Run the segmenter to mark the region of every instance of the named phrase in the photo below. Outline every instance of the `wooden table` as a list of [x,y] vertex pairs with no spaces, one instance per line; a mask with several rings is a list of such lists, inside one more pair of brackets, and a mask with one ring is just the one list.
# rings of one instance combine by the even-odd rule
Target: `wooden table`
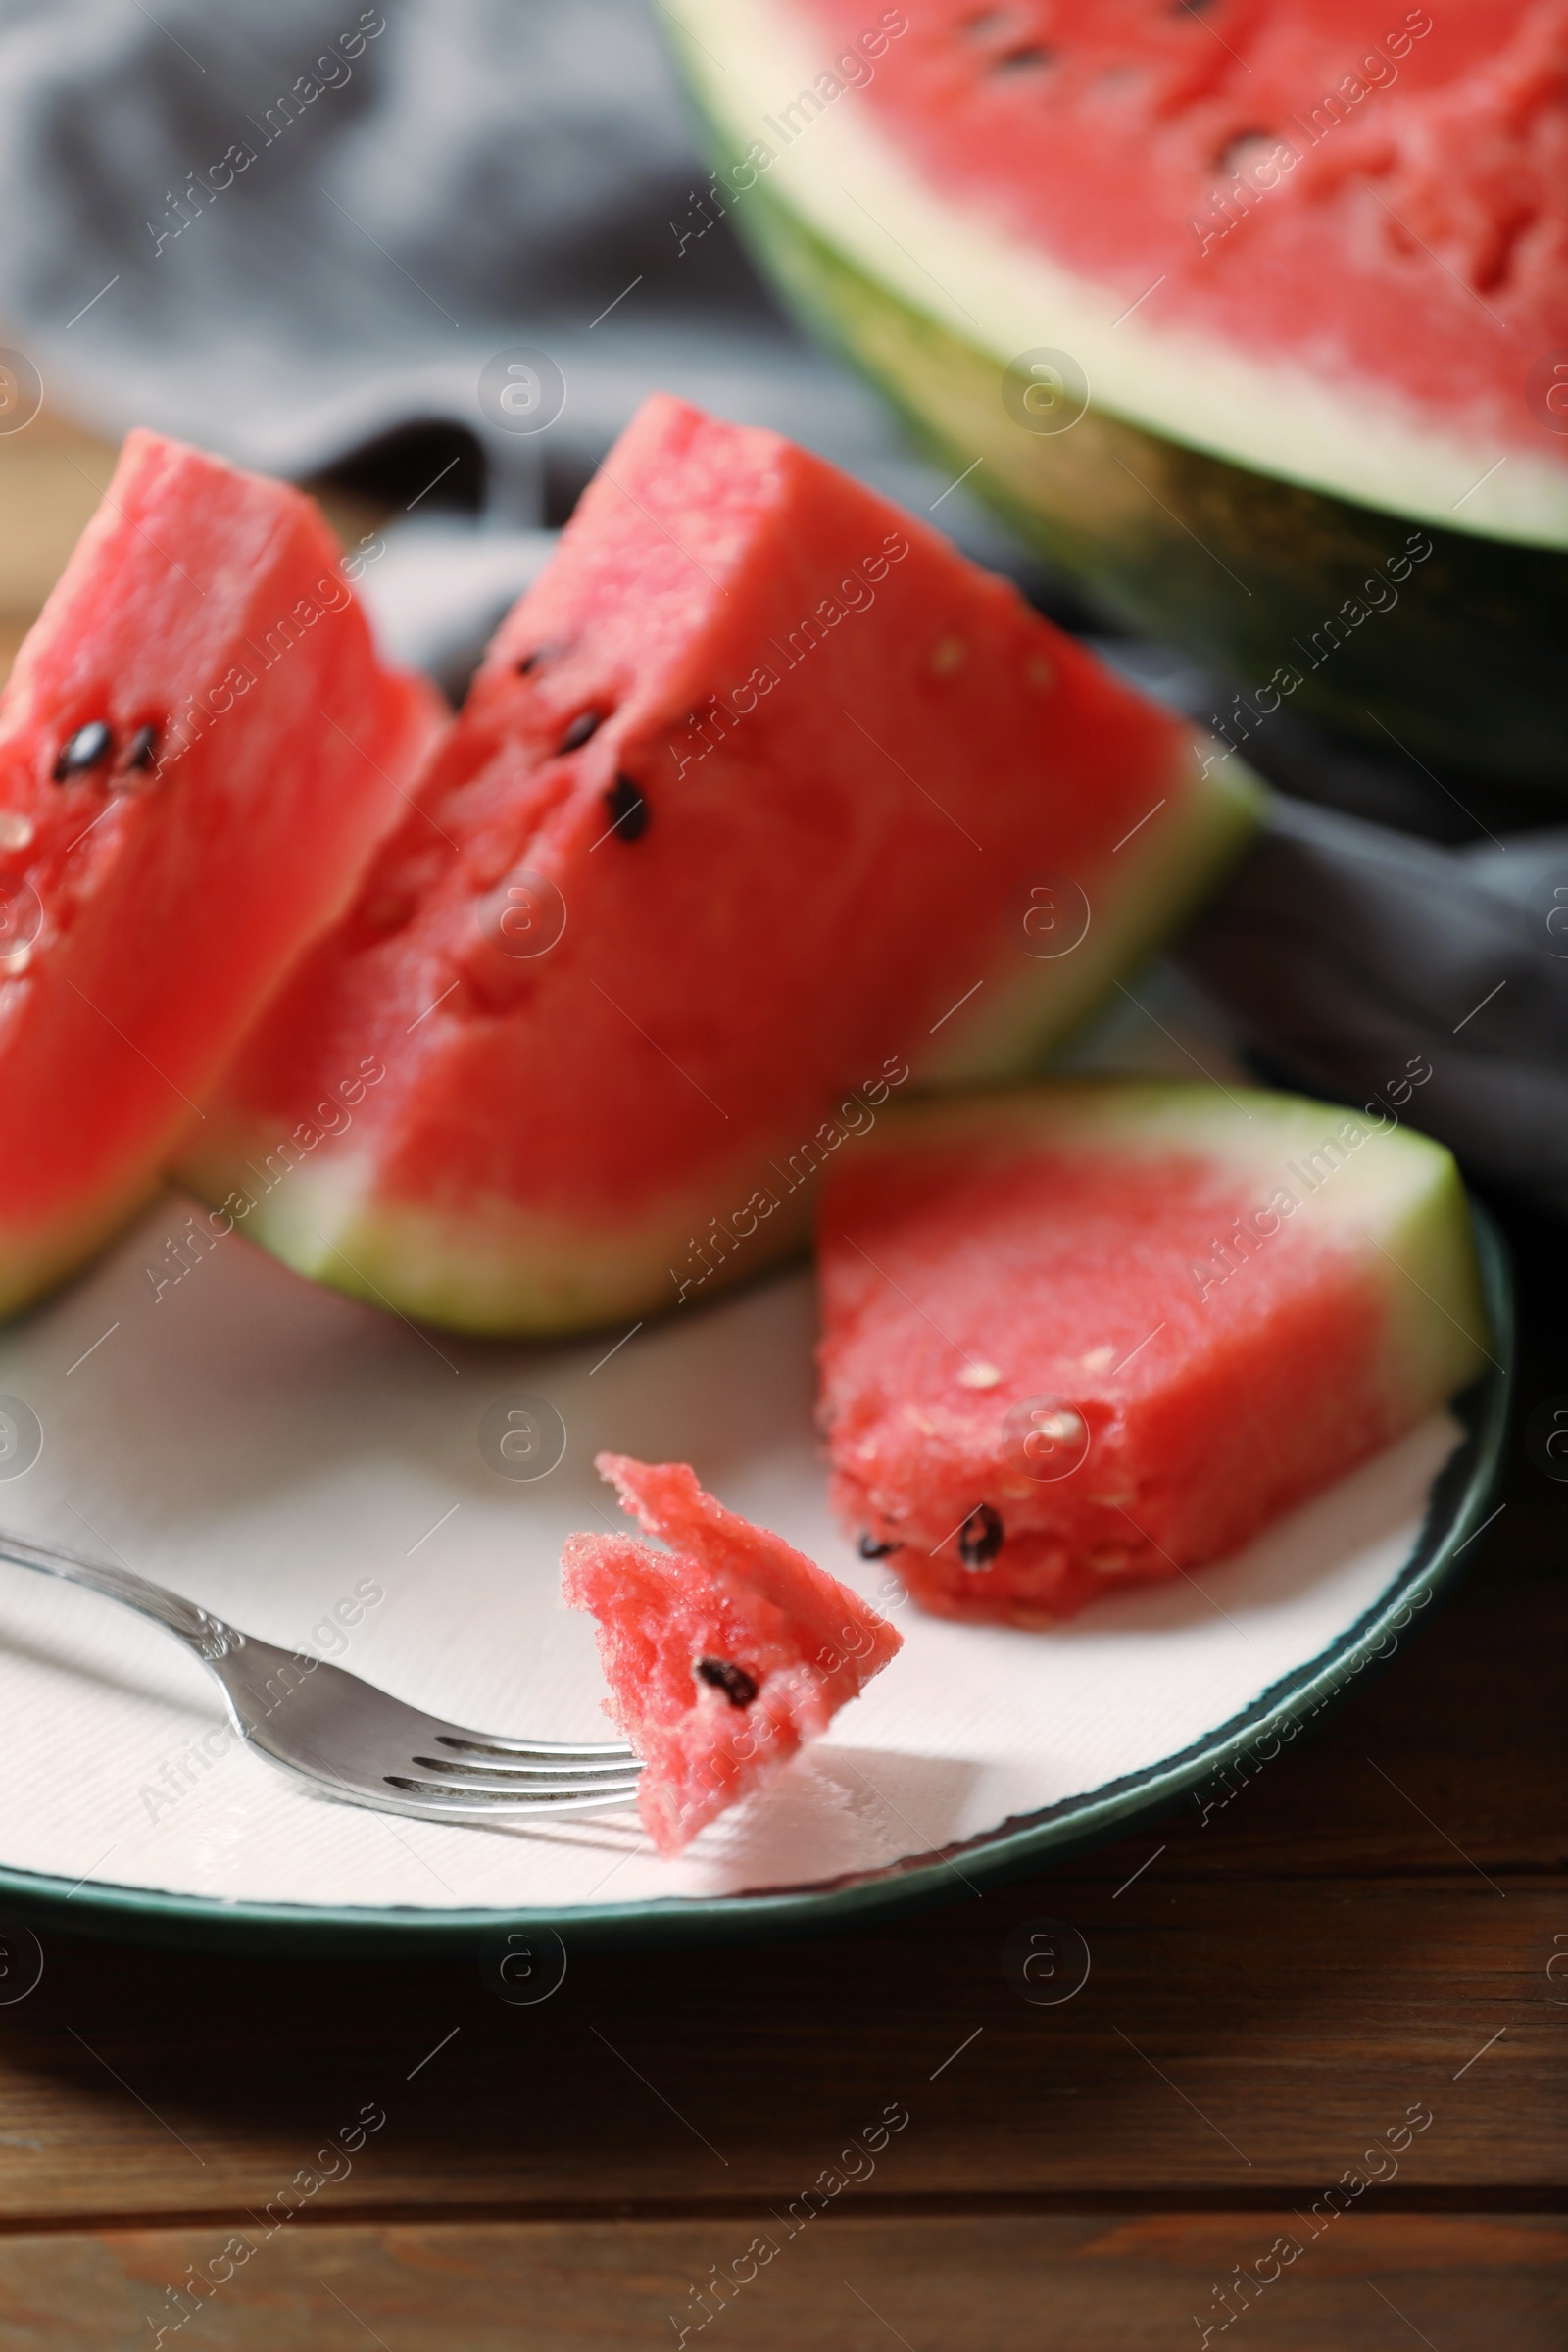
[[[1226,2341],[1269,2347],[1559,2352],[1568,2339],[1568,1887],[1564,1875],[1568,1499],[1517,1444],[1503,1510],[1459,1588],[1387,1666],[1252,1778],[1081,1862],[850,1936],[765,1946],[571,1953],[564,1984],[537,2006],[505,2004],[471,1959],[429,1965],[247,1957],[72,1938],[47,1926],[41,1985],[0,2014],[0,2352],[122,2352],[191,2314],[173,2341],[259,2352],[471,2352],[692,2345],[871,2352],[1126,2352]],[[1508,1212],[1528,1271],[1520,1413],[1568,1389],[1568,1254],[1559,1226]],[[1055,2007],[1027,2004],[1003,1973],[1002,1949],[1016,1927],[1043,1919],[1075,1925],[1093,1955],[1084,1989]],[[34,507],[40,537],[69,542],[70,466],[88,462],[64,434]],[[234,2276],[182,2306],[172,2291],[215,2263]],[[908,2121],[876,2146],[887,2109]]]

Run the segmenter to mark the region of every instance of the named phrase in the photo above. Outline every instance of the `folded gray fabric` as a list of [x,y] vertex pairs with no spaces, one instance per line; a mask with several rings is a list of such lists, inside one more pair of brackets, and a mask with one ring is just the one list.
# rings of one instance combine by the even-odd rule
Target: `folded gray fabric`
[[[767,422],[923,509],[944,485],[903,450],[878,402],[783,320],[711,206],[686,108],[655,25],[660,0],[0,0],[0,321],[61,398],[112,431],[147,422],[264,468],[300,476],[414,423],[462,426],[484,451],[484,513],[509,530],[557,523],[647,390],[669,388],[741,421]],[[545,431],[480,398],[480,371],[499,351],[519,344],[542,350],[564,379],[564,407]],[[1005,542],[956,499],[943,515],[1002,555]]]
[[[648,391],[668,389],[738,421],[770,424],[922,513],[949,486],[903,446],[879,402],[781,318],[711,201],[684,101],[657,28],[658,0],[205,0],[144,8],[135,0],[0,0],[0,339],[24,350],[52,397],[112,435],[145,422],[263,469],[301,477],[397,444],[377,479],[415,518],[362,584],[391,653],[460,690],[495,621],[530,580],[586,480]],[[485,370],[523,347],[557,372],[560,414],[506,414]],[[972,555],[1027,580],[1032,563],[962,494],[945,501],[941,519]]]
[[1265,1055],[1294,1075],[1349,1102],[1381,1107],[1445,1140],[1477,1171],[1523,1189],[1560,1213],[1568,1213],[1568,828],[1449,850],[1321,808],[1281,799],[1267,834],[1241,877],[1186,946],[1181,961]]

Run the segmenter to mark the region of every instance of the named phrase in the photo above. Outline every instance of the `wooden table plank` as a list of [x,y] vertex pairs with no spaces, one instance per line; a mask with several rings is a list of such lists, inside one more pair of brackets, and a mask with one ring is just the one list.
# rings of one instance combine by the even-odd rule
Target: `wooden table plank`
[[[1394,1656],[1367,1669],[1340,1707],[1275,1752],[1269,1741],[1191,1794],[1170,1828],[1206,1832],[1173,1843],[1184,1871],[1446,1872],[1466,1856],[1503,1882],[1512,1870],[1552,1871],[1568,1867],[1568,1805],[1552,1798],[1568,1786],[1568,1582],[1562,1567],[1508,1566],[1495,1540],[1493,1556],[1404,1634]],[[1528,1535],[1523,1509],[1509,1534]]]
[[[1060,2201],[1110,2189],[1207,2199],[1315,2190],[1422,2102],[1437,2119],[1401,2162],[1402,2191],[1456,2186],[1489,2198],[1559,2197],[1568,2183],[1568,2012],[1546,1972],[1568,1919],[1561,1886],[1514,1879],[1502,1896],[1472,1878],[1410,1883],[1185,1879],[1149,1872],[1118,1901],[1104,1877],[1030,1882],[854,1937],[729,1950],[576,1954],[561,1992],[537,2008],[507,2008],[470,1969],[220,1961],[195,1954],[60,1947],[37,1993],[5,2016],[0,2089],[0,2212],[13,2230],[43,2217],[227,2213],[262,2204],[371,2101],[388,2119],[322,2202],[398,2210],[497,2204],[515,2214],[793,2197],[895,2101],[913,2119],[877,2161],[875,2195]],[[1003,1946],[1016,1926],[1047,1917],[1076,1924],[1094,1955],[1090,1983],[1062,2007],[1029,2006],[1004,1978]]]
[[913,2352],[1149,2352],[1200,2341],[1200,2328],[1244,2308],[1250,2352],[1377,2352],[1421,2337],[1448,2352],[1560,2352],[1568,2320],[1568,2223],[1537,2217],[1343,2215],[1284,2267],[1286,2243],[1308,2239],[1305,2227],[1288,2208],[1243,2216],[968,2220],[818,2219],[792,2238],[766,2214],[720,2224],[393,2225],[363,2230],[300,2225],[271,2238],[178,2230],[0,2241],[0,2352],[88,2352],[152,2342],[186,2310],[190,2337],[215,2352],[330,2352],[377,2341],[393,2352],[643,2351],[718,2340],[741,2352],[880,2352],[897,2340]]
[[86,434],[62,417],[44,412],[23,430],[0,436],[0,617],[13,626],[24,626],[44,600],[79,533],[97,506],[115,463],[115,447]]

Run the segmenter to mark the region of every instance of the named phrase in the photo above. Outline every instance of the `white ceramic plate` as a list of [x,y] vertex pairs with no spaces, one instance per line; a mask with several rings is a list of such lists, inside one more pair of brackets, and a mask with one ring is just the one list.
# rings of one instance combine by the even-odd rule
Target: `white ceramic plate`
[[[862,1563],[829,1517],[813,1427],[813,1289],[806,1269],[663,1324],[553,1348],[501,1348],[431,1333],[301,1281],[234,1236],[193,1256],[192,1271],[155,1293],[190,1205],[172,1194],[77,1287],[0,1338],[0,1388],[37,1414],[43,1449],[25,1475],[0,1480],[0,1527],[135,1567],[268,1640],[332,1656],[413,1703],[469,1726],[563,1739],[607,1736],[592,1623],[561,1605],[558,1555],[572,1529],[624,1524],[591,1465],[598,1447],[691,1461],[710,1489],[896,1612],[906,1647],[812,1750],[673,1862],[656,1857],[630,1812],[525,1828],[455,1829],[324,1802],[245,1749],[227,1730],[218,1690],[197,1661],[156,1628],[89,1594],[0,1564],[0,1884],[17,1909],[60,1907],[125,1928],[438,1937],[523,1917],[607,1935],[761,1925],[928,1893],[1045,1848],[1082,1842],[1178,1795],[1283,1718],[1317,1708],[1421,1601],[1480,1523],[1500,1442],[1500,1378],[1273,1528],[1238,1558],[1167,1587],[1113,1594],[1050,1634],[964,1627],[921,1615],[879,1565]],[[568,1432],[560,1466],[529,1484],[499,1475],[478,1443],[485,1413],[520,1394],[549,1399]],[[1506,1323],[1506,1277],[1487,1243],[1494,1317]]]

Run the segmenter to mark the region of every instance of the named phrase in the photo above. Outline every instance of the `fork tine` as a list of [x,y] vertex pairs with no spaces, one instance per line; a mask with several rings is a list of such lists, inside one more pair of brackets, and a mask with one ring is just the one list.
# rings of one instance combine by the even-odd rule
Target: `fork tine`
[[455,1795],[468,1794],[507,1795],[524,1801],[536,1796],[552,1798],[566,1795],[594,1796],[638,1789],[638,1777],[626,1771],[590,1776],[572,1775],[527,1776],[470,1771],[450,1773],[427,1757],[416,1756],[406,1770],[411,1782],[439,1788]]
[[458,1753],[481,1756],[516,1756],[563,1763],[577,1757],[592,1762],[617,1762],[636,1761],[632,1748],[625,1741],[561,1742],[521,1740],[464,1731],[459,1727],[447,1727],[430,1734],[435,1742]]
[[531,1784],[524,1794],[514,1783],[502,1783],[491,1788],[467,1786],[457,1788],[400,1775],[386,1775],[384,1785],[416,1798],[432,1814],[540,1815],[570,1811],[617,1809],[634,1805],[638,1788],[635,1780],[621,1784],[599,1784],[590,1791],[574,1782],[558,1787]]
[[581,1763],[568,1759],[555,1762],[517,1758],[477,1763],[416,1752],[410,1762],[443,1780],[466,1786],[514,1788],[519,1795],[538,1786],[570,1784],[588,1789],[606,1781],[635,1780],[642,1767],[637,1759],[630,1757]]

